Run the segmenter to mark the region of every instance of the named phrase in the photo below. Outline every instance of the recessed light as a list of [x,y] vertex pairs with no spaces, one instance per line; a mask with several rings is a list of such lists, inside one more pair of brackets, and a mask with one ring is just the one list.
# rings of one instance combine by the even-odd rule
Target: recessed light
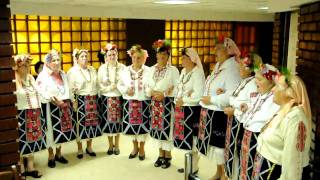
[[270,7],[262,6],[264,7],[260,7],[257,9],[262,10],[268,10],[269,8]]
[[191,0],[165,0],[161,1],[155,1],[154,3],[160,4],[164,4],[177,5],[189,4],[200,3],[199,1]]

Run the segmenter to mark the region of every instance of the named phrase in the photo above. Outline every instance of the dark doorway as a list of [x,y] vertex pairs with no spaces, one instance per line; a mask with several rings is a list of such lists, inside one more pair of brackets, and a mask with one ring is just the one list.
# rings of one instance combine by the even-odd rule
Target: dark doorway
[[[127,19],[126,21],[127,46],[128,50],[132,45],[137,44],[141,44],[142,48],[147,50],[149,55],[149,57],[147,60],[146,64],[147,66],[151,66],[155,64],[156,62],[156,57],[155,52],[152,48],[152,43],[157,40],[160,39],[164,39],[165,35],[165,20],[154,20],[132,19]],[[127,65],[131,64],[131,60],[129,56],[127,56],[128,60],[126,64]]]

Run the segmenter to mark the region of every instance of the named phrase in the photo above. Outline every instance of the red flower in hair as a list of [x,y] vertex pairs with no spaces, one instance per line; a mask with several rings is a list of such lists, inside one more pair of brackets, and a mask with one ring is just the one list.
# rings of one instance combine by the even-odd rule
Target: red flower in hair
[[267,80],[272,81],[274,76],[278,75],[277,74],[277,72],[270,70],[267,71],[267,72],[263,74],[263,75]]
[[219,34],[218,39],[218,43],[224,43],[225,36],[223,34]]

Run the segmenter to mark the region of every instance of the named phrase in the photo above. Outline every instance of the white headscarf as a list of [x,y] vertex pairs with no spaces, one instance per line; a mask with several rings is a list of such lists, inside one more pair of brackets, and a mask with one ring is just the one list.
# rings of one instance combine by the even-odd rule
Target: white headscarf
[[202,63],[198,54],[192,47],[188,48],[185,48],[185,52],[188,57],[189,57],[192,62],[196,64],[196,66],[201,70],[201,74],[202,72],[204,76],[204,72],[203,68]]

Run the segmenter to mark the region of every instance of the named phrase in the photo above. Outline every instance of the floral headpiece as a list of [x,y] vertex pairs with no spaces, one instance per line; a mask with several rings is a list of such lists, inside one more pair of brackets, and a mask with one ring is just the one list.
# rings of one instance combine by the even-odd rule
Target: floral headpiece
[[72,56],[77,59],[78,59],[79,55],[84,52],[84,53],[88,53],[88,50],[84,49],[74,49]]
[[290,86],[290,81],[291,73],[289,69],[285,67],[281,67],[280,70],[281,71],[278,71],[276,76],[275,78],[275,82],[278,84],[280,84],[286,87]]
[[101,54],[105,56],[108,51],[113,50],[117,50],[117,48],[116,44],[112,43],[107,43],[105,47],[103,48],[101,48],[100,53]]
[[224,44],[225,39],[225,35],[223,34],[219,34],[218,37],[216,37],[213,39],[216,45],[217,44]]
[[23,65],[28,62],[29,63],[30,63],[32,59],[33,59],[31,55],[27,54],[22,54],[14,56],[14,60],[17,67],[21,67]]
[[149,57],[147,50],[142,49],[141,45],[133,45],[127,52],[127,54],[131,57],[136,53],[142,54],[144,57],[145,58]]
[[242,59],[241,63],[252,71],[254,71],[254,70],[259,68],[262,63],[262,59],[259,55],[254,52],[249,52],[244,50],[244,51],[241,52],[241,54],[240,58]]
[[49,63],[54,59],[61,59],[61,54],[55,49],[53,49],[49,51],[45,56],[45,63]]
[[263,77],[264,77],[268,80],[271,81],[275,81],[275,79],[277,75],[279,72],[275,67],[269,64],[261,64],[260,67],[260,71]]
[[158,52],[168,52],[166,53],[170,54],[171,46],[171,42],[169,40],[163,39],[164,40],[158,39],[160,40],[155,41],[152,46],[155,51]]

